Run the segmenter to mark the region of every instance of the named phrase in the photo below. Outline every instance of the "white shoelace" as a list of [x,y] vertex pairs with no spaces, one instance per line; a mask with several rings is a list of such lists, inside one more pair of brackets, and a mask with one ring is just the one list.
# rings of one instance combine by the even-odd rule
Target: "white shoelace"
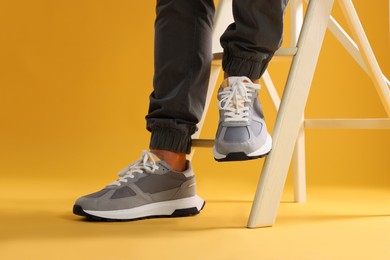
[[249,78],[245,77],[241,77],[231,85],[223,89],[218,95],[222,96],[218,104],[218,108],[225,111],[224,115],[226,116],[225,121],[249,121],[248,117],[249,115],[249,108],[248,104],[251,100],[250,98],[255,91],[260,89],[260,85],[253,83]]
[[117,174],[121,177],[119,179],[109,184],[108,186],[113,185],[121,186],[121,182],[127,183],[128,179],[129,178],[135,178],[134,174],[147,172],[148,173],[152,173],[159,168],[156,163],[156,162],[151,153],[143,149],[142,154],[142,155],[140,159],[134,163],[128,166]]

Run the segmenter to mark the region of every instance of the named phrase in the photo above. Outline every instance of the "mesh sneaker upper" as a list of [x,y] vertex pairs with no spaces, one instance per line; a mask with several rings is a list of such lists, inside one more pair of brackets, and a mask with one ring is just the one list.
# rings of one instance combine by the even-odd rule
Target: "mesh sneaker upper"
[[185,172],[181,173],[174,172],[164,161],[160,161],[152,154],[143,150],[143,154],[139,160],[127,167],[119,173],[120,178],[106,186],[103,190],[84,196],[78,199],[75,204],[80,206],[85,210],[99,210],[97,211],[128,209],[144,205],[155,202],[178,199],[194,196],[196,192],[195,189],[195,178],[189,161],[188,168]]
[[214,151],[220,155],[226,155],[230,153],[236,153],[241,152],[248,154],[258,149],[265,143],[268,134],[261,105],[257,96],[260,85],[252,83],[250,79],[246,77],[229,77],[222,83],[218,93],[220,116],[214,147]]

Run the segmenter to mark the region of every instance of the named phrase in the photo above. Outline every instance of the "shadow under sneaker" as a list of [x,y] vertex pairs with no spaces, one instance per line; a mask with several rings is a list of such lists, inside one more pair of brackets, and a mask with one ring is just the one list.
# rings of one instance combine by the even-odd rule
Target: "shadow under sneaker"
[[157,217],[178,217],[198,214],[203,208],[205,203],[203,199],[196,195],[195,177],[189,161],[187,161],[187,170],[181,173],[175,172],[165,162],[160,160],[153,154],[144,150],[140,159],[123,170],[119,174],[120,178],[99,191],[82,197],[77,200],[73,209],[73,213],[77,215],[84,216],[92,220],[98,220],[123,221]]
[[220,117],[213,150],[213,154],[216,161],[235,161],[246,160],[264,157],[272,150],[272,139],[267,130],[261,105],[258,96],[258,92],[260,85],[252,83],[250,79],[246,77],[229,77],[223,81],[218,91],[218,97],[219,101],[218,105],[220,112]]

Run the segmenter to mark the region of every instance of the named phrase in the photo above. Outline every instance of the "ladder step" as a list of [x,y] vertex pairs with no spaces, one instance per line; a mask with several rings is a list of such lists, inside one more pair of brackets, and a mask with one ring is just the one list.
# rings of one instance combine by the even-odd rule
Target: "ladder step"
[[327,128],[331,128],[336,129],[334,128],[349,129],[390,129],[390,118],[370,118],[358,119],[360,118],[354,119],[345,119],[339,118],[341,119],[305,119],[304,124],[305,128],[320,128],[322,129]]
[[[297,52],[297,48],[295,47],[291,48],[281,48],[276,51],[271,61],[279,61],[290,60],[295,56]],[[221,62],[223,54],[224,53],[220,52],[218,53],[214,53],[213,56],[213,61],[216,62]]]
[[213,147],[214,143],[214,139],[193,139],[192,142],[192,147],[194,147],[209,148]]

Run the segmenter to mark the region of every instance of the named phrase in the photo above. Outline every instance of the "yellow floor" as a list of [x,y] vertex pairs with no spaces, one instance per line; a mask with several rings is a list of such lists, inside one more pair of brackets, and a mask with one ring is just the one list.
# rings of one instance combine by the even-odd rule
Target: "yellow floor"
[[238,199],[234,192],[222,188],[217,197],[211,190],[203,190],[201,195],[208,201],[200,216],[171,219],[152,219],[133,222],[115,223],[105,223],[87,222],[71,213],[72,204],[77,196],[96,189],[98,183],[86,180],[76,184],[69,182],[33,180],[3,180],[0,195],[1,210],[0,259],[390,259],[390,190],[378,188],[340,187],[329,187],[311,186],[308,191],[309,201],[304,204],[291,203],[291,191],[286,189],[279,210],[276,224],[272,228],[246,229],[245,225],[251,204],[250,190]]

